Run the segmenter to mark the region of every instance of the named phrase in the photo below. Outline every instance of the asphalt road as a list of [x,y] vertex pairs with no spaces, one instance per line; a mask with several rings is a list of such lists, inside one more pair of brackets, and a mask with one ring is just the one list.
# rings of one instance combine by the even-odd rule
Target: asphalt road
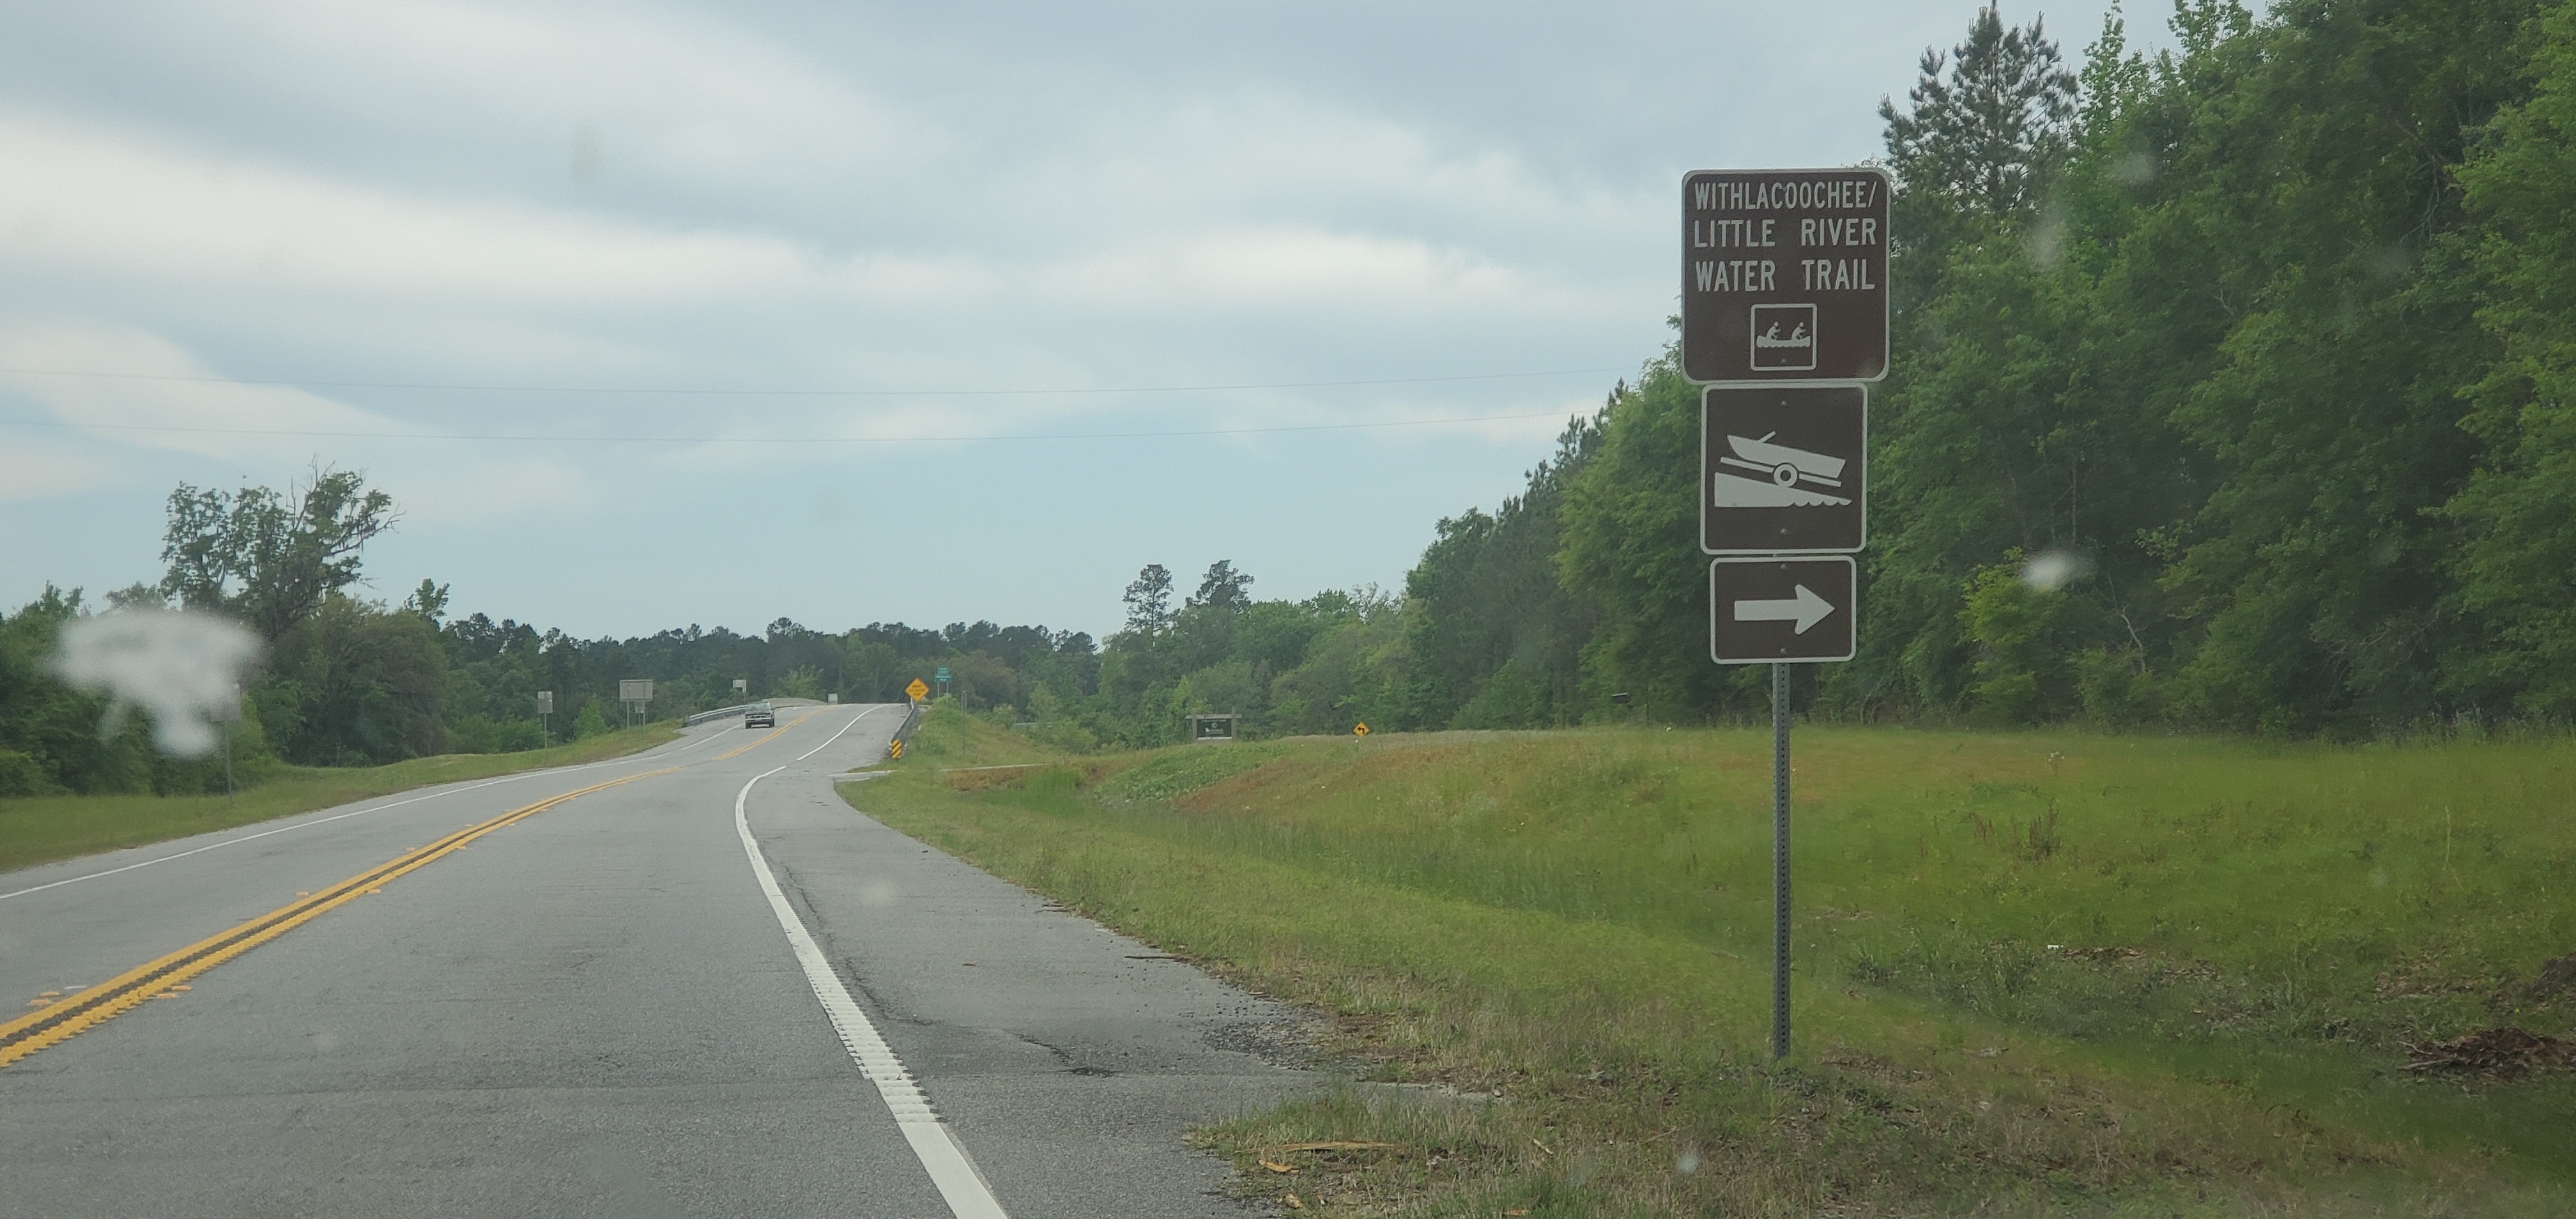
[[137,1209],[176,1216],[979,1216],[1241,1216],[1220,1163],[1183,1146],[1184,1131],[1318,1086],[1317,1077],[1240,1048],[1275,1042],[1297,1014],[1230,988],[850,811],[829,776],[882,759],[899,707],[785,709],[776,734],[719,721],[649,753],[606,763],[419,791],[198,838],[0,875],[0,1020],[26,1013],[42,993],[98,984],[543,798],[640,775],[538,811],[355,896],[115,1017],[0,1069],[0,1213],[80,1215]]

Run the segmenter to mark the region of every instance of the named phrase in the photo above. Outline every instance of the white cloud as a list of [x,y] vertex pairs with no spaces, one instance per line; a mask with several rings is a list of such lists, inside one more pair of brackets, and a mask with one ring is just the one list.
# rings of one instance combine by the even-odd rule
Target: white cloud
[[550,456],[495,456],[457,444],[443,456],[433,451],[411,459],[377,463],[370,471],[373,484],[388,491],[403,510],[405,523],[414,528],[487,524],[565,511],[584,513],[613,503],[626,488],[604,487],[587,470]]
[[[162,336],[115,324],[0,319],[0,385],[41,406],[92,444],[11,445],[0,474],[12,473],[0,498],[33,499],[93,489],[115,481],[117,449],[159,449],[214,459],[257,480],[290,481],[326,452],[332,464],[363,467],[377,487],[393,491],[408,517],[418,523],[476,523],[530,510],[587,507],[596,498],[586,473],[555,459],[521,455],[470,442],[427,440],[431,430],[356,408],[302,388],[228,382],[194,354]],[[115,371],[123,376],[53,376],[12,370]]]
[[[190,353],[160,336],[123,325],[0,320],[0,381],[87,436],[123,445],[173,450],[234,461],[271,462],[284,450],[310,449],[313,440],[293,433],[394,435],[414,430],[298,388],[227,383]],[[42,375],[67,371],[106,371],[128,375],[112,377]]]
[[298,171],[238,163],[153,145],[124,132],[85,129],[21,112],[0,112],[0,162],[12,167],[0,180],[0,214],[17,222],[0,230],[0,258],[21,266],[108,275],[132,282],[171,281],[245,285],[265,294],[292,291],[406,300],[416,306],[543,303],[623,310],[639,303],[723,299],[779,287],[804,273],[798,250],[776,239],[709,232],[665,232],[628,222],[520,204],[410,196]]
[[0,429],[0,470],[0,502],[40,500],[111,488],[126,481],[124,473],[111,458],[77,445],[36,436],[21,428]]

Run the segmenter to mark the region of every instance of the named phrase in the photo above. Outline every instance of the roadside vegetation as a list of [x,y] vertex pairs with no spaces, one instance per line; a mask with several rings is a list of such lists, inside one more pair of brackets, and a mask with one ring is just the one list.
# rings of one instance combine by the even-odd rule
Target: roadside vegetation
[[231,828],[392,794],[414,788],[602,760],[644,750],[676,738],[676,721],[597,734],[570,744],[506,754],[438,755],[371,767],[299,767],[273,763],[262,772],[261,781],[228,798],[218,784],[214,794],[160,796],[149,793],[45,796],[0,798],[0,871]]
[[2563,1215],[2576,1201],[2576,870],[2576,743],[2560,735],[2355,746],[2089,734],[1801,728],[1797,770],[1798,1047],[1784,1064],[1768,1062],[1768,734],[1720,729],[1447,733],[1161,749],[1006,770],[951,769],[1027,758],[1014,733],[942,706],[895,777],[843,790],[867,814],[1257,990],[1330,1014],[1340,1055],[1364,1078],[1428,1087],[1352,1090],[1204,1132],[1241,1167],[1243,1187],[1327,1215],[2082,1214]]

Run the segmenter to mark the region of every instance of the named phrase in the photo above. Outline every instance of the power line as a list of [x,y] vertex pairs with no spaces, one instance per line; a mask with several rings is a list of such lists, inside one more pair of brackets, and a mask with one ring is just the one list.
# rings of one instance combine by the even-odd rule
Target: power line
[[1514,414],[1348,423],[1150,431],[930,436],[788,436],[766,437],[712,436],[611,436],[340,431],[103,424],[37,420],[0,419],[0,426],[153,433],[427,441],[623,444],[899,444],[1154,438],[1238,435],[1479,424],[1560,417],[1559,411]]
[[1191,393],[1408,385],[1609,374],[1629,371],[1615,367],[1525,372],[1300,382],[1076,388],[963,389],[787,389],[458,384],[290,379],[271,379],[0,367],[0,373],[28,376],[276,387],[609,395],[801,397],[985,397]]

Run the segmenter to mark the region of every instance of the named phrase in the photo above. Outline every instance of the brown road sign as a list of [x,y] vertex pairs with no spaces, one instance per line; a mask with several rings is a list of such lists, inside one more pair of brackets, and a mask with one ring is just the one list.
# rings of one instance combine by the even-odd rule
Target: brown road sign
[[1767,385],[1710,387],[1703,392],[1703,473],[1700,485],[1703,552],[1711,554],[1851,553],[1865,544],[1866,386]]
[[1711,656],[1718,664],[1847,661],[1855,654],[1855,564],[1847,555],[1788,559],[1719,558],[1711,566]]
[[1693,172],[1684,177],[1682,344],[1684,372],[1693,381],[1718,383],[1793,380],[1878,380],[1888,366],[1888,238],[1890,177],[1877,167],[1837,169]]

